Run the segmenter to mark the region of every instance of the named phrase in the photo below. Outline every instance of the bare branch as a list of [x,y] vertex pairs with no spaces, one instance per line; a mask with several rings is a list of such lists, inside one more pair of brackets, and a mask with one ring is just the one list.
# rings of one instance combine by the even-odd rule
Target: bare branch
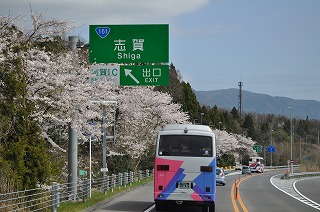
[[42,13],[36,13],[38,12],[32,10],[32,7],[30,3],[30,16],[32,20],[33,28],[28,34],[27,32],[27,42],[33,40],[47,37],[51,38],[55,36],[61,36],[65,34],[66,32],[70,30],[70,28],[68,28],[68,25],[69,21],[46,20],[45,20]]

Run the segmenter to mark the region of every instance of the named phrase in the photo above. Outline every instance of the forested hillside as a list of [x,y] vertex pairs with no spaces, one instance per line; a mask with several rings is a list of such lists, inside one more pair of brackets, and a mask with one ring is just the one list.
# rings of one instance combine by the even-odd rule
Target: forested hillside
[[[243,111],[248,112],[253,112],[259,114],[268,114],[283,115],[289,117],[289,111],[287,108],[289,105],[292,109],[292,117],[304,118],[309,117],[309,119],[315,119],[320,120],[320,102],[313,100],[297,100],[289,98],[276,96],[274,97],[269,95],[250,92],[242,90],[242,95]],[[231,110],[235,106],[239,105],[239,89],[233,88],[226,89],[207,91],[195,91],[198,100],[201,105],[205,105],[213,107],[215,104],[219,107],[224,108]]]

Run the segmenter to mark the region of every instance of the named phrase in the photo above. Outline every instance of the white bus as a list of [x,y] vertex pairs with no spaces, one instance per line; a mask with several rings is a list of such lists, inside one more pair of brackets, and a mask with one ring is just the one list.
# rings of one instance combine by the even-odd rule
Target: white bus
[[264,159],[262,157],[258,157],[254,156],[256,157],[250,157],[249,160],[249,165],[251,172],[256,172],[263,173],[264,171]]
[[167,210],[169,204],[195,204],[201,206],[203,211],[215,212],[216,190],[216,153],[215,136],[210,127],[202,125],[175,124],[166,126],[159,132],[156,147],[154,185],[154,198],[157,211]]

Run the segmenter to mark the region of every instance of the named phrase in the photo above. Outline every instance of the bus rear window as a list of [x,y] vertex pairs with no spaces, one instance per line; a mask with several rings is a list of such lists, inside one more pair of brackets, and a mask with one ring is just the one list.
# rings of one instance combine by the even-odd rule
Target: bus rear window
[[158,155],[161,156],[177,156],[198,157],[212,157],[212,137],[208,136],[190,135],[162,135],[161,137],[160,135],[159,146]]

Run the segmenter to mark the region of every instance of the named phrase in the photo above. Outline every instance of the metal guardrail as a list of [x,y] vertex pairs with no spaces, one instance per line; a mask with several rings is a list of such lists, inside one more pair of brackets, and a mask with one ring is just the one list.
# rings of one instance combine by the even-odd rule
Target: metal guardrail
[[309,177],[313,177],[320,176],[320,172],[302,172],[300,173],[295,173],[289,174],[289,178],[298,178]]
[[[296,178],[311,177],[320,176],[320,172],[298,172],[290,173],[288,170],[289,170],[288,166],[277,166],[271,167],[269,166],[264,168],[270,170],[277,169],[281,169],[286,170],[286,171],[282,177],[280,178],[283,179],[289,179]],[[293,168],[298,168],[301,166],[299,165],[293,165]]]
[[[65,183],[62,184],[54,182],[51,186],[44,186],[39,188],[28,190],[12,192],[8,193],[0,194],[0,212],[39,211],[49,211],[56,212],[61,203],[67,202],[74,201],[72,191],[71,184]],[[91,197],[91,191],[98,191],[105,192],[109,191],[113,192],[116,187],[120,189],[121,187],[125,187],[132,184],[134,182],[139,182],[144,179],[148,179],[149,177],[153,176],[153,170],[146,170],[144,171],[139,171],[135,173],[131,172],[120,173],[116,175],[114,174],[105,178],[93,179],[91,183],[88,179],[83,179],[79,178],[77,184],[77,194],[76,201],[81,201],[85,202],[89,198]]]

